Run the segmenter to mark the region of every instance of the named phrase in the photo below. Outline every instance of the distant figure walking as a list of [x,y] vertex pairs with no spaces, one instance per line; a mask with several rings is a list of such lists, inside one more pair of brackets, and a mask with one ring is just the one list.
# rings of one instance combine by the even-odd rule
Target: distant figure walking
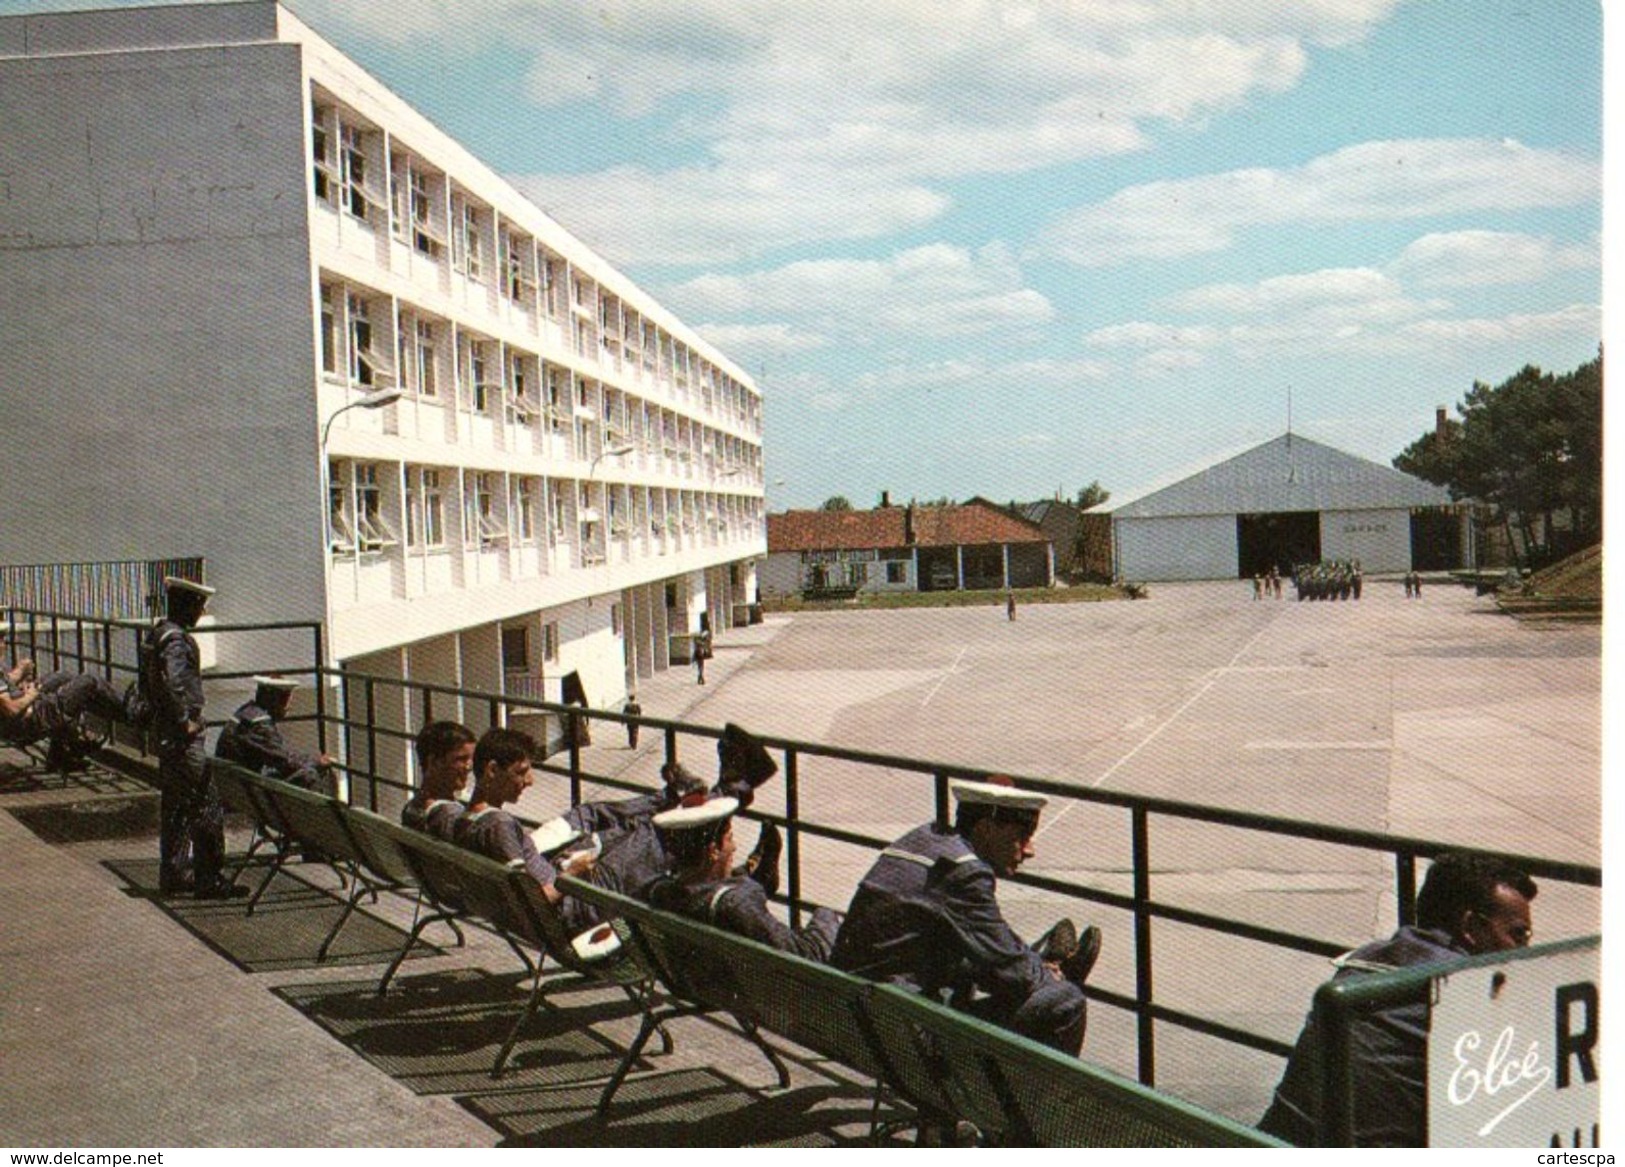
[[1403,582],[1405,590],[1405,595],[1407,599],[1412,598],[1414,593],[1413,575],[1408,570],[1403,576]]
[[1006,607],[1008,620],[1013,621],[1016,619],[1017,607],[1016,599],[1012,591],[1007,593],[1007,598]]
[[1259,575],[1255,574],[1252,580],[1253,588],[1253,600],[1258,601],[1262,598],[1264,585],[1263,577]]
[[694,639],[693,657],[696,669],[698,685],[706,685],[705,668],[705,661],[711,657],[710,634],[706,632],[697,633]]
[[[636,720],[625,723],[629,749],[636,750],[638,743],[641,726]],[[635,718],[641,716],[643,710],[637,699],[637,694],[629,693],[628,698],[623,708],[623,712],[629,717]]]
[[1419,572],[1412,572],[1412,577],[1413,597],[1420,600],[1422,593],[1422,579]]

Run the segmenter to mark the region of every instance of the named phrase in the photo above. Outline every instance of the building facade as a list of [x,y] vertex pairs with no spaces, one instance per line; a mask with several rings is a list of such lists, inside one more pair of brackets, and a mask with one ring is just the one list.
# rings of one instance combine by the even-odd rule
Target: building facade
[[[1111,577],[1129,581],[1247,578],[1274,568],[1285,575],[1296,564],[1324,560],[1358,560],[1366,573],[1468,567],[1475,561],[1470,506],[1454,503],[1446,490],[1399,471],[1289,433],[1158,489],[1094,508],[1083,516],[1086,530],[1109,521],[1110,539],[1085,539],[1092,557],[1109,555]],[[1104,564],[1092,563],[1085,570],[1099,570]]]
[[574,671],[593,706],[616,705],[636,679],[668,666],[672,637],[729,626],[755,592],[755,563],[765,552],[761,396],[747,375],[382,84],[271,0],[0,18],[0,407],[8,434],[7,479],[41,486],[0,528],[0,562],[28,563],[203,556],[220,621],[324,621],[327,661],[372,673],[556,700]]
[[789,511],[768,516],[768,557],[760,572],[760,585],[765,595],[1026,588],[1049,586],[1055,581],[1053,547],[1039,526],[979,497],[964,504],[941,506],[884,506],[868,511]]

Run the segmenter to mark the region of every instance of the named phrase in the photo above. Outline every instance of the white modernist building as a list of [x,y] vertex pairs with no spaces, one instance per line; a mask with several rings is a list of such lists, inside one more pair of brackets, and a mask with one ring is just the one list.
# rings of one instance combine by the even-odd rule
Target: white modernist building
[[1250,577],[1274,566],[1284,574],[1296,564],[1326,559],[1359,560],[1365,573],[1460,567],[1471,563],[1473,554],[1470,508],[1453,503],[1446,489],[1290,432],[1162,487],[1094,508],[1085,519],[1110,518],[1111,574],[1130,581],[1185,580]]
[[[727,628],[755,594],[755,561],[765,555],[760,396],[748,376],[383,85],[271,0],[0,18],[0,406],[10,498],[0,530],[0,562],[37,563],[203,556],[219,621],[324,621],[327,660],[374,674],[552,699],[574,671],[593,706],[611,706],[702,626]],[[348,408],[389,390],[401,397],[379,409]]]

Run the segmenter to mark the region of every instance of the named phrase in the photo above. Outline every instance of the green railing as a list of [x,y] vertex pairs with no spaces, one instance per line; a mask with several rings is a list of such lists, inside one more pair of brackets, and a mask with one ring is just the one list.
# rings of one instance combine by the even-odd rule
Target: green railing
[[[1127,995],[1090,984],[1091,1000],[1131,1012],[1136,1022],[1136,1074],[1144,1085],[1156,1085],[1157,1025],[1168,1025],[1283,1057],[1292,1047],[1277,1039],[1157,999],[1157,925],[1167,923],[1250,941],[1283,951],[1333,957],[1349,948],[1350,937],[1317,937],[1177,904],[1153,894],[1152,859],[1157,829],[1199,823],[1280,839],[1313,841],[1384,857],[1390,868],[1398,911],[1395,926],[1413,922],[1419,860],[1460,847],[1422,838],[1391,835],[1185,802],[1072,786],[1038,775],[1013,775],[1016,781],[1065,805],[1085,804],[1119,811],[1131,861],[1131,886],[1127,894],[1041,874],[1017,873],[1008,881],[1125,912],[1132,918],[1134,987]],[[291,630],[308,632],[312,651],[307,663],[264,662],[254,668],[210,674],[213,679],[241,678],[267,670],[317,679],[314,720],[320,748],[341,758],[350,803],[391,814],[411,791],[407,754],[416,729],[436,717],[461,720],[477,733],[517,714],[539,714],[549,719],[560,748],[537,768],[568,780],[571,802],[580,802],[584,785],[642,792],[639,784],[585,768],[573,718],[619,729],[632,721],[663,735],[664,759],[678,761],[686,741],[713,748],[721,727],[556,704],[504,694],[320,667],[323,637],[315,623],[208,626],[208,634],[246,636]],[[784,814],[753,808],[746,817],[777,823],[785,830],[785,903],[795,925],[807,907],[805,868],[808,842],[825,840],[878,852],[894,841],[827,818],[804,798],[803,763],[824,759],[872,771],[875,788],[930,790],[938,822],[950,821],[950,779],[986,779],[993,772],[958,765],[765,735],[762,742],[781,759]],[[5,639],[13,656],[50,654],[58,667],[99,668],[109,677],[134,675],[134,647],[144,624],[10,609]],[[1536,878],[1590,888],[1602,886],[1600,867],[1519,854],[1511,858]],[[381,717],[385,701],[394,715]]]

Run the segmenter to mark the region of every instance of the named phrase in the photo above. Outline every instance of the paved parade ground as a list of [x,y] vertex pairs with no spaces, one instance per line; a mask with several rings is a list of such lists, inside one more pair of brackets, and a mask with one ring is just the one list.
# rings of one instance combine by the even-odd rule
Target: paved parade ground
[[[1024,606],[1010,622],[1002,607],[801,613],[724,636],[704,690],[678,670],[644,687],[644,710],[709,724],[737,721],[760,733],[987,768],[1074,784],[1589,864],[1601,861],[1601,628],[1520,623],[1463,587],[1436,583],[1410,601],[1397,578],[1372,580],[1358,602],[1254,601],[1245,581],[1154,585],[1147,601]],[[1152,821],[1152,894],[1185,905],[1352,946],[1393,930],[1392,862],[1354,850],[1166,820]],[[1325,961],[1166,925],[1158,930],[1157,999],[1291,1041],[1315,986],[1331,972]],[[801,813],[890,838],[931,817],[930,781],[817,759],[801,760]],[[1274,1058],[1160,1027],[1158,1085],[1249,1120],[1261,1110],[1280,1065]],[[1127,814],[1077,805],[1047,814],[1026,870],[1127,894],[1131,889]],[[1547,940],[1601,930],[1597,893],[1548,885],[1535,906],[1536,936]],[[814,845],[805,872],[812,897],[842,908],[873,857],[855,848]],[[1096,1007],[1085,1055],[1132,1075],[1133,1026],[1124,1012]],[[1094,918],[1107,934],[1096,982],[1132,994],[1130,916],[1103,908]],[[1023,934],[1038,934],[1062,908],[1044,893],[1006,888],[1007,911]],[[653,777],[653,753],[630,766],[623,746],[589,750],[590,768]],[[540,815],[555,797],[543,788],[531,794]],[[771,784],[760,802],[777,811],[782,793]]]
[[[1409,602],[1397,581],[1373,580],[1359,602],[1254,601],[1245,582],[1153,586],[1147,601],[1023,607],[1011,623],[1001,607],[800,614],[721,634],[704,688],[678,667],[639,686],[646,714],[716,726],[732,720],[765,734],[1333,824],[1600,865],[1600,628],[1515,622],[1467,589],[1440,585]],[[861,1140],[869,1111],[866,1091],[813,1061],[797,1063],[790,1093],[763,1093],[764,1065],[735,1035],[684,1022],[675,1058],[634,1076],[638,1098],[607,1128],[591,1121],[592,1080],[600,1080],[636,1027],[623,1002],[549,1013],[519,1047],[517,1076],[495,1083],[483,1070],[514,1009],[513,956],[488,935],[408,961],[399,990],[380,1002],[370,990],[410,911],[384,897],[339,960],[312,960],[331,901],[292,881],[248,920],[237,905],[164,904],[147,894],[156,855],[150,792],[119,776],[58,780],[0,752],[0,846],[8,860],[0,895],[0,1142],[70,1145],[541,1144],[836,1142]],[[1152,817],[1151,892],[1159,900],[1353,946],[1394,928],[1391,861],[1362,851]],[[1156,1000],[1290,1042],[1327,962],[1158,921]],[[803,816],[889,839],[931,817],[931,784],[919,776],[806,757],[798,764]],[[1280,1059],[1158,1025],[1157,1086],[1244,1121],[1256,1120],[1280,1071]],[[1076,805],[1046,811],[1028,871],[1126,895],[1130,890],[1128,814],[1117,808]],[[1134,990],[1129,913],[1006,883],[1000,895],[1015,926],[1032,937],[1062,912],[1103,927],[1106,945],[1091,983],[1127,995]],[[804,895],[843,908],[873,854],[814,840],[804,856]],[[649,731],[635,753],[614,726],[598,725],[583,760],[589,770],[654,782],[663,735]],[[1538,940],[1599,931],[1598,894],[1546,883],[1533,908]],[[1096,1000],[1083,1056],[1126,1074],[1135,1072],[1131,1015]],[[539,819],[563,809],[562,782],[543,775],[519,809]],[[784,811],[783,778],[760,790],[759,808]],[[706,775],[715,765],[691,739],[682,758]]]

